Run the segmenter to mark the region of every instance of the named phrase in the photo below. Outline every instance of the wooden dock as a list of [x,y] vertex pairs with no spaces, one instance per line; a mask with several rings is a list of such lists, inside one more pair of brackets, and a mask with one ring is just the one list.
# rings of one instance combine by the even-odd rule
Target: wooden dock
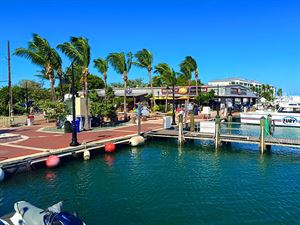
[[[259,136],[255,136],[235,134],[220,134],[219,139],[220,143],[238,143],[253,144],[260,145],[261,140]],[[278,138],[270,136],[266,136],[264,142],[266,146],[281,146],[295,148],[300,148],[300,136],[298,139],[288,138]],[[211,141],[216,142],[216,133],[200,132],[183,131],[185,141],[186,140],[196,140]],[[170,138],[178,139],[179,130],[176,128],[172,129],[166,129],[155,131],[146,132],[147,137]]]

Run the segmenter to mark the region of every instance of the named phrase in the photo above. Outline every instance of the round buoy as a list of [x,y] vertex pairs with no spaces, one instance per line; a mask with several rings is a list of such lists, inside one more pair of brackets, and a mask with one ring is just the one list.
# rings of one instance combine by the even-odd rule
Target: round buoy
[[85,160],[89,160],[90,158],[90,152],[87,150],[85,150],[83,154],[84,161]]
[[3,169],[1,167],[0,170],[0,182],[4,180],[5,177],[5,173]]
[[50,155],[46,161],[46,166],[49,168],[53,168],[59,165],[60,161],[60,158],[59,157],[55,155],[51,155],[51,157]]
[[132,147],[133,146],[137,146],[143,144],[144,142],[145,141],[143,136],[136,136],[132,137],[129,141]]
[[110,142],[106,144],[105,145],[105,152],[110,153],[114,152],[116,148],[115,144],[111,142]]

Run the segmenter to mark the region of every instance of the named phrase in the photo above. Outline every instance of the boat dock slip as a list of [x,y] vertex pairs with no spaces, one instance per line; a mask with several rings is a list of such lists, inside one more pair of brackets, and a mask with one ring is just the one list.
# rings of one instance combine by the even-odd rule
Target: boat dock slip
[[[224,122],[220,123],[219,131],[215,121],[196,122],[194,133],[188,130],[183,131],[184,139],[187,140],[209,140],[214,142],[218,141],[219,144],[224,143],[240,143],[255,144],[260,146],[262,143],[264,146],[262,151],[271,147],[272,146],[281,146],[295,148],[300,148],[300,128],[285,128],[288,129],[292,129],[295,135],[291,136],[291,135],[284,132],[276,136],[276,129],[285,129],[283,128],[275,128],[275,131],[273,135],[269,134],[265,129],[263,134],[263,144],[260,130],[260,126],[255,125],[251,125],[233,122]],[[146,133],[146,137],[173,138],[178,139],[180,134],[178,127],[173,129],[166,129],[155,131],[151,131]]]

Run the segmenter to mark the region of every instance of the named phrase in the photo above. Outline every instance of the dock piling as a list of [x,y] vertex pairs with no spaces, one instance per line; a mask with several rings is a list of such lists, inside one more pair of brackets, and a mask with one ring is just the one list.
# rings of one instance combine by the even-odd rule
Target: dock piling
[[178,133],[179,131],[178,136],[178,141],[180,145],[183,144],[184,140],[183,129],[183,115],[181,114],[179,114],[179,118]]
[[259,149],[261,154],[263,154],[264,151],[266,146],[265,145],[265,117],[262,116],[260,120],[260,138]]
[[215,119],[215,148],[217,151],[220,147],[221,143],[220,136],[220,132],[221,120],[219,115],[217,115]]
[[193,109],[190,113],[190,131],[193,132],[195,131],[195,123],[194,112]]

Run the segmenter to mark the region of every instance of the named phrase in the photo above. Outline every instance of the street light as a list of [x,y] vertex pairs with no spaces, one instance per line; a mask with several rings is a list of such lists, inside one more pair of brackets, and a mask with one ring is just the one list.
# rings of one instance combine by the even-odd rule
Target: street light
[[74,80],[74,70],[73,61],[71,65],[72,67],[72,80],[71,84],[72,94],[72,118],[73,116],[72,121],[72,140],[70,144],[70,146],[76,146],[80,145],[77,140],[76,121],[75,123],[75,95],[76,91],[75,93]]

